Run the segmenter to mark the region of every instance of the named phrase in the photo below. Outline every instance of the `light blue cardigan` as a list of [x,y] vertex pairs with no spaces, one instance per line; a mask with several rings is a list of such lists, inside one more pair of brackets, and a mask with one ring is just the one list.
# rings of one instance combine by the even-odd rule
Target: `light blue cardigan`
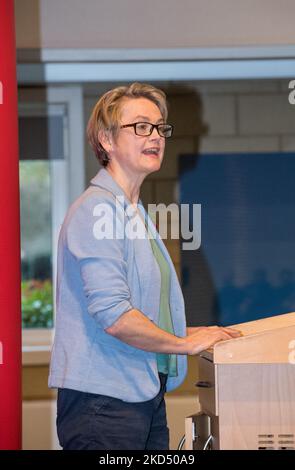
[[[129,218],[126,214],[126,208],[129,202],[121,187],[117,184],[106,169],[101,169],[91,181],[91,186],[70,206],[59,235],[56,301],[56,327],[50,367],[49,388],[67,388],[115,397],[128,402],[138,402],[150,400],[156,396],[160,387],[155,353],[142,350],[129,345],[103,331],[111,325],[125,312],[133,308],[138,309],[157,325],[159,315],[160,293],[160,272],[148,239],[97,239],[93,234],[93,227],[97,218],[93,214],[94,207],[101,203],[107,204],[115,210],[116,196],[121,196],[121,216],[120,223],[125,226]],[[157,238],[171,269],[170,305],[174,329],[177,336],[182,337],[186,335],[186,328],[184,304],[182,293],[172,261],[150,218],[148,218],[149,228]],[[178,377],[168,377],[167,391],[173,390],[183,382],[187,371],[187,355],[178,355]],[[146,213],[140,200],[138,206],[145,217]]]

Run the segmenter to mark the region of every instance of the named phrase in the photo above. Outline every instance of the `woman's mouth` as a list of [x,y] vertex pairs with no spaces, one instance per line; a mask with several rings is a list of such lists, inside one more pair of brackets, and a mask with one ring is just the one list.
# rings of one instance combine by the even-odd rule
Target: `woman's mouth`
[[153,156],[157,156],[157,158],[160,154],[160,148],[158,147],[150,147],[150,148],[143,150],[142,154],[143,153],[144,155]]

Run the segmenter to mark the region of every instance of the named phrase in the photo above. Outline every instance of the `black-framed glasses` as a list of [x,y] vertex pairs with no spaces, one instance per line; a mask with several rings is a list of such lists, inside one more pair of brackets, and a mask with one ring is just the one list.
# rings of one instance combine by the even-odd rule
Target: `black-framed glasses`
[[152,124],[148,122],[135,122],[137,123],[126,124],[119,127],[122,128],[133,127],[134,129],[135,134],[141,136],[150,136],[152,133],[154,128],[156,128],[159,135],[160,136],[165,138],[169,138],[172,136],[173,132],[173,126],[169,124],[163,124],[165,123],[157,124]]

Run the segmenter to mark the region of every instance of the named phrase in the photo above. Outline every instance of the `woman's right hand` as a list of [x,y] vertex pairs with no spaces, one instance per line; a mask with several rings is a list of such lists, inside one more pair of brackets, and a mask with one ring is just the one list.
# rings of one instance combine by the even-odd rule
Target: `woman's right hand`
[[184,338],[187,348],[186,354],[191,355],[197,355],[203,351],[211,347],[218,342],[235,338],[241,337],[242,333],[236,329],[225,327],[212,326],[208,327],[196,328],[196,332],[193,332],[193,328],[190,328],[189,335]]

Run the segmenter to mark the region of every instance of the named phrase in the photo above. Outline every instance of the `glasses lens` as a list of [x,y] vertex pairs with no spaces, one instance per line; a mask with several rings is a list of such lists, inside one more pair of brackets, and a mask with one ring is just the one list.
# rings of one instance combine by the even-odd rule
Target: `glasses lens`
[[162,124],[164,125],[159,125],[158,128],[159,135],[163,137],[168,138],[172,136],[173,128],[171,125],[167,124]]
[[135,130],[135,131],[137,135],[146,136],[150,135],[152,126],[151,124],[142,122],[138,122],[140,123],[136,123]]

